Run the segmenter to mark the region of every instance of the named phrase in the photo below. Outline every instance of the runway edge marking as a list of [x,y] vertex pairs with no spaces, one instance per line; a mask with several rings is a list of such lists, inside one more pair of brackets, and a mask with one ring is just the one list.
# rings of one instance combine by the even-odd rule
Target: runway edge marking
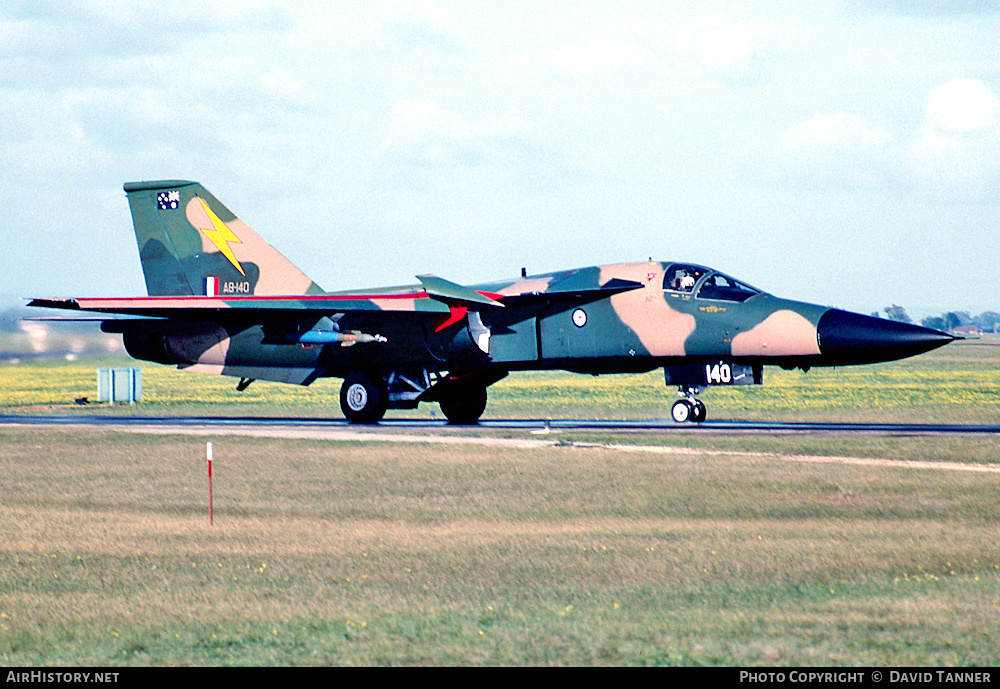
[[[160,435],[228,436],[237,435],[242,436],[356,442],[417,443],[451,445],[476,445],[523,449],[557,448],[601,450],[619,452],[682,456],[722,456],[743,459],[764,459],[805,463],[822,463],[861,466],[1000,474],[1000,464],[977,464],[839,456],[804,455],[764,452],[700,449],[665,446],[578,442],[561,439],[531,439],[493,438],[477,436],[450,436],[402,434],[358,430],[266,428],[234,425],[222,428],[205,426],[176,427],[158,424],[115,426],[114,431]],[[57,428],[71,430],[102,430],[106,426],[91,424],[59,424]],[[14,424],[6,425],[29,427],[37,424]]]

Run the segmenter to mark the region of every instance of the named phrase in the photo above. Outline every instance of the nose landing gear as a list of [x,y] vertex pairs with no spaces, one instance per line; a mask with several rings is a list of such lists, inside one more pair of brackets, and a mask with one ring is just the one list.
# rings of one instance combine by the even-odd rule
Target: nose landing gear
[[678,394],[682,397],[674,403],[671,410],[672,419],[677,423],[684,423],[689,422],[696,423],[700,423],[705,420],[707,411],[705,404],[695,397],[699,391],[699,387],[680,386]]

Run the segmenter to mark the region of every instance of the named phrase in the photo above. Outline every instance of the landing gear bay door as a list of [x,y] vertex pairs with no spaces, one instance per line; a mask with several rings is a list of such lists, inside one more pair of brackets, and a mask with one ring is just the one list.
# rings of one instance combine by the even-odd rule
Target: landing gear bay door
[[696,387],[701,388],[716,385],[757,385],[762,384],[762,366],[753,366],[722,361],[694,365],[664,366],[665,385],[675,385],[692,388]]

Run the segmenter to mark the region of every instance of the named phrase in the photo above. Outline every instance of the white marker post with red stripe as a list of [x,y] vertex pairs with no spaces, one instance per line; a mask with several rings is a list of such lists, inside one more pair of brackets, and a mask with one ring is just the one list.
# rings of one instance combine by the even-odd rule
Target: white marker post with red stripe
[[214,525],[213,502],[212,471],[213,451],[213,446],[212,442],[207,442],[207,468],[209,497],[209,509],[210,525]]

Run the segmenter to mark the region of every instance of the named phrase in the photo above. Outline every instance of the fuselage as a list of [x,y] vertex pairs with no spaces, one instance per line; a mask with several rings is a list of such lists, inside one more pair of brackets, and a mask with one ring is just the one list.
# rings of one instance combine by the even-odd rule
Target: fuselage
[[[489,367],[506,370],[559,369],[589,373],[640,372],[656,368],[724,361],[752,366],[775,365],[786,367],[834,366],[892,360],[932,349],[954,338],[940,332],[807,303],[779,298],[711,269],[688,263],[640,262],[577,269],[471,286],[476,292],[499,300],[505,307],[469,310],[449,324],[447,308],[429,298],[419,285],[335,293],[345,299],[373,301],[394,312],[392,320],[380,317],[381,310],[351,313],[339,319],[339,330],[378,334],[379,343],[345,347],[342,343],[318,344],[269,340],[267,328],[242,321],[235,310],[231,322],[222,317],[216,322],[165,326],[162,335],[154,334],[159,362],[219,367],[232,376],[254,368],[256,376],[296,383],[320,376],[345,377],[348,372],[362,369],[387,374],[395,370],[472,371]],[[632,287],[606,296],[576,297],[615,281]],[[148,327],[142,345],[128,348],[138,358],[150,358]],[[266,376],[266,369],[274,369],[277,378]]]

